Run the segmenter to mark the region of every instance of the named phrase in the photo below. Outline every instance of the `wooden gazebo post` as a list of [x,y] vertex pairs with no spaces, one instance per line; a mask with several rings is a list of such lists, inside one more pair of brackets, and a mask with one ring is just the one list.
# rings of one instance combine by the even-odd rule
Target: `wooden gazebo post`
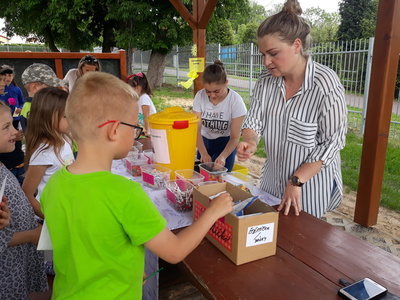
[[[191,14],[182,2],[182,0],[170,0],[171,4],[175,7],[182,17],[186,20],[193,31],[193,42],[197,47],[197,57],[201,57],[206,58],[206,28],[210,18],[218,0],[192,0],[193,11],[193,15]],[[199,77],[194,80],[194,96],[197,92],[197,91],[203,88],[203,84],[201,78],[201,73],[198,73]]]
[[390,125],[395,86],[400,49],[400,0],[383,1],[381,0],[379,4],[373,56],[371,77],[363,147],[354,221],[366,227],[373,225],[377,223],[386,155]]

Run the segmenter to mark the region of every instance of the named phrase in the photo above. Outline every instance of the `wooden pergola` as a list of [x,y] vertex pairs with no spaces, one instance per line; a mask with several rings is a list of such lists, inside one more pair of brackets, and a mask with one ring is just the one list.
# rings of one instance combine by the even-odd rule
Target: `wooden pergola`
[[[386,155],[394,93],[400,50],[400,0],[380,0],[379,2],[372,68],[364,138],[358,189],[354,221],[366,227],[371,226],[377,223]],[[193,43],[197,45],[197,57],[206,57],[205,46],[206,27],[218,0],[192,0],[193,6],[193,13],[191,14],[181,0],[169,0],[193,30]],[[194,93],[202,88],[201,76],[195,80]]]

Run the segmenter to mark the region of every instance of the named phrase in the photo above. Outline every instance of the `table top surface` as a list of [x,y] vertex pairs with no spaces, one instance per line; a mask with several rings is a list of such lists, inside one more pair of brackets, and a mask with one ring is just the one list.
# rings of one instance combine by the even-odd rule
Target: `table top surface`
[[183,261],[182,265],[191,278],[193,282],[207,298],[212,299],[343,299],[336,295],[340,286],[338,282],[341,277],[352,283],[365,277],[373,279],[387,288],[389,292],[400,295],[400,259],[393,255],[308,214],[302,213],[297,217],[293,215],[285,216],[280,214],[278,227],[277,250],[276,255],[238,266],[233,263],[206,239]]

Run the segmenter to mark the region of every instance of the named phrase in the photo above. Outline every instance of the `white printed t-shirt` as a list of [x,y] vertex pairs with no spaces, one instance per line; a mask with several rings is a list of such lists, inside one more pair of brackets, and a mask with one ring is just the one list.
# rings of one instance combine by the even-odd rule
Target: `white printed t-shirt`
[[228,89],[229,92],[224,100],[216,105],[212,103],[206,93],[205,89],[201,89],[195,96],[193,106],[193,111],[196,112],[201,113],[202,124],[201,135],[208,139],[214,139],[225,136],[230,136],[231,120],[246,115],[247,110],[242,98],[239,94],[232,90]]
[[139,124],[143,126],[144,126],[144,116],[142,108],[143,104],[144,105],[150,106],[150,110],[149,115],[155,114],[156,113],[156,109],[151,99],[148,94],[145,93],[139,97],[139,112],[138,116]]
[[46,144],[41,144],[36,150],[33,154],[30,159],[29,165],[45,165],[49,166],[46,170],[38,187],[38,193],[36,199],[39,201],[42,192],[50,177],[57,171],[64,166],[70,165],[74,160],[73,152],[69,143],[65,142],[60,151],[60,155],[61,161],[56,155],[53,147],[43,150],[46,146]]

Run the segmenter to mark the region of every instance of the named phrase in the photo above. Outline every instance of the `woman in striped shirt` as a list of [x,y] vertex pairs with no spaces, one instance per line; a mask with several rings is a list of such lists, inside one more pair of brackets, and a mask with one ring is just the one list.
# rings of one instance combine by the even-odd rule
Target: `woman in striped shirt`
[[336,208],[340,203],[343,193],[339,151],[344,147],[347,122],[347,111],[343,87],[334,71],[314,61],[307,53],[310,43],[310,28],[300,15],[302,11],[297,0],[287,0],[282,11],[264,21],[258,29],[258,44],[266,70],[262,72],[255,86],[249,110],[242,126],[243,141],[237,147],[237,158],[242,161],[247,159],[255,152],[260,136],[264,138],[267,157],[264,167],[260,187],[265,191],[282,199],[278,210],[283,210],[286,216],[293,205],[296,216],[302,210],[320,218],[325,212]]

